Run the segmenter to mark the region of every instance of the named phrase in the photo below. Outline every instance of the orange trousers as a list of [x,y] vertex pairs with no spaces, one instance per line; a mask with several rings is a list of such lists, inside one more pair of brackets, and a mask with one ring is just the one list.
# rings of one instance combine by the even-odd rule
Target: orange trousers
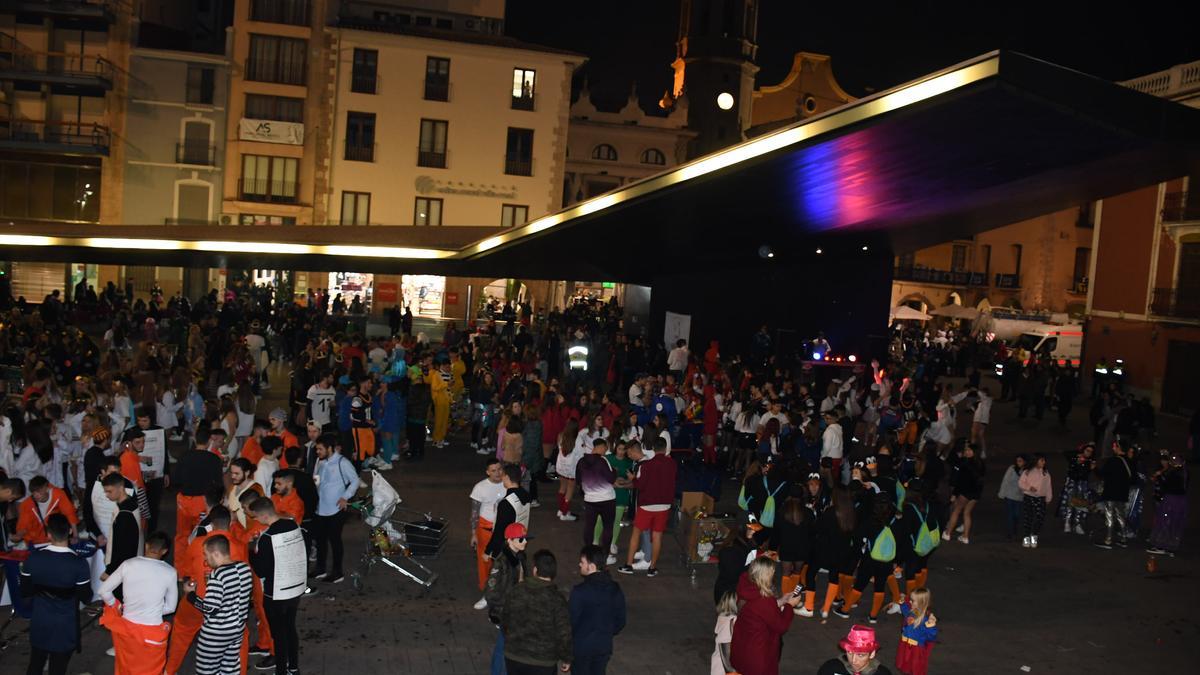
[[476,529],[476,551],[479,588],[483,592],[492,566],[492,559],[485,552],[493,533],[493,523],[481,517],[479,517]]
[[372,457],[376,454],[376,445],[375,432],[373,428],[365,427],[352,429],[352,434],[356,452],[356,456],[359,461]]
[[184,553],[187,549],[189,536],[199,524],[206,509],[206,504],[203,496],[188,496],[179,494],[176,499],[177,503],[176,530],[173,553],[176,560],[182,558]]
[[110,629],[114,644],[115,652],[114,675],[161,675],[165,666],[167,654],[167,643],[171,630],[171,624],[166,622],[156,626],[136,624],[124,618],[121,614],[118,606],[106,606],[98,623]]
[[274,656],[274,645],[268,622],[266,618],[264,604],[264,593],[261,579],[254,575],[253,598],[253,607],[258,626],[256,646],[262,647],[270,651]]

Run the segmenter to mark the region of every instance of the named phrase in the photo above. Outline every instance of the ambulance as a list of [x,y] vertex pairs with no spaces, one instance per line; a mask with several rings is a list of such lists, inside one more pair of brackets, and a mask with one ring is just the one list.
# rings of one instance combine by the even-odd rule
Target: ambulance
[[1014,350],[1019,347],[1027,353],[1026,364],[1033,355],[1046,356],[1055,363],[1061,366],[1070,365],[1077,368],[1081,365],[1083,330],[1082,325],[1048,325],[1023,331],[1013,345]]

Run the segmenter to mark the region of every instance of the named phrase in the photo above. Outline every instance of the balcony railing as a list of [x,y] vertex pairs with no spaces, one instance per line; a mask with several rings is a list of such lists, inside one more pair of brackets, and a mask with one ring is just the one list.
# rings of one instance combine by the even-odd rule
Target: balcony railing
[[970,286],[975,287],[987,287],[987,275],[982,273],[943,270],[921,266],[897,267],[894,271],[894,279],[900,281],[913,281],[944,284],[962,287]]
[[112,88],[113,64],[105,58],[95,55],[61,52],[42,52],[27,50],[10,36],[0,32],[0,79],[27,81],[55,81],[66,84],[88,84],[107,89]]
[[1175,192],[1165,194],[1162,212],[1162,220],[1166,223],[1174,223],[1190,221],[1200,221],[1200,193],[1194,192]]
[[1067,291],[1074,294],[1084,295],[1088,293],[1089,281],[1087,278],[1081,278],[1073,281],[1072,285]]
[[1019,275],[1015,274],[1001,274],[999,273],[995,275],[995,280],[994,287],[1002,289],[1017,289],[1021,288],[1020,284]]
[[532,176],[532,159],[526,159],[524,158],[505,156],[505,174],[509,175],[524,176]]
[[418,166],[432,168],[446,168],[447,162],[447,157],[445,152],[438,152],[418,150]]
[[216,146],[211,144],[190,142],[176,143],[176,163],[183,164],[207,166],[215,166],[216,162]]
[[533,111],[535,107],[534,102],[535,100],[533,96],[512,96],[511,109],[518,110]]
[[294,182],[263,179],[243,178],[241,182],[241,197],[243,201],[276,203],[298,203],[298,184]]
[[65,122],[34,120],[0,120],[0,144],[38,151],[57,151],[64,146],[69,147],[72,151],[108,155],[111,140],[109,127],[93,123]]
[[1182,288],[1154,288],[1150,310],[1152,314],[1157,316],[1195,320],[1200,320],[1200,287],[1186,287]]
[[352,75],[351,89],[352,93],[377,94],[377,81],[378,79],[376,74],[365,74],[359,73]]
[[42,13],[49,16],[57,16],[84,19],[104,19],[111,22],[115,16],[115,6],[118,0],[14,0],[12,9],[23,14]]
[[424,100],[448,102],[450,86],[448,82],[435,80],[426,79],[424,83]]
[[345,160],[353,161],[374,162],[374,145],[361,145],[346,143],[344,157]]
[[164,225],[181,225],[214,226],[220,225],[218,221],[212,221],[204,219],[178,218],[164,218]]
[[303,26],[310,25],[310,0],[252,0],[251,9],[251,20],[265,22]]

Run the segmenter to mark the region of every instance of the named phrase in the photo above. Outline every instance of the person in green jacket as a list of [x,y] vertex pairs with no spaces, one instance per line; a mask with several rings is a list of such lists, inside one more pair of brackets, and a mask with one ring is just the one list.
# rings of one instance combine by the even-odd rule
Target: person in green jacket
[[[631,501],[631,482],[625,478],[626,474],[632,471],[635,463],[627,454],[628,445],[627,441],[619,440],[613,446],[613,450],[605,456],[618,478],[614,483],[616,496],[616,502],[612,543],[608,555],[607,564],[611,565],[616,563],[616,554],[624,521],[624,515]],[[593,543],[599,545],[602,536],[603,524],[599,519],[596,524]]]
[[554,583],[557,572],[557,561],[552,551],[541,549],[533,555],[532,573],[508,592],[501,613],[501,629],[504,635],[504,653],[507,672],[511,675],[553,675],[558,669],[569,670],[573,652],[572,632],[567,600]]

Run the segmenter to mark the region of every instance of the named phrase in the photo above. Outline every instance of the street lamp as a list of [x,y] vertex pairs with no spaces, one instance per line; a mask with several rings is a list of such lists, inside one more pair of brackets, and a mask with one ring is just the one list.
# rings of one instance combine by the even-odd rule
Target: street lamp
[[717,98],[717,104],[720,109],[725,110],[730,110],[734,104],[734,98],[729,92],[721,92]]

